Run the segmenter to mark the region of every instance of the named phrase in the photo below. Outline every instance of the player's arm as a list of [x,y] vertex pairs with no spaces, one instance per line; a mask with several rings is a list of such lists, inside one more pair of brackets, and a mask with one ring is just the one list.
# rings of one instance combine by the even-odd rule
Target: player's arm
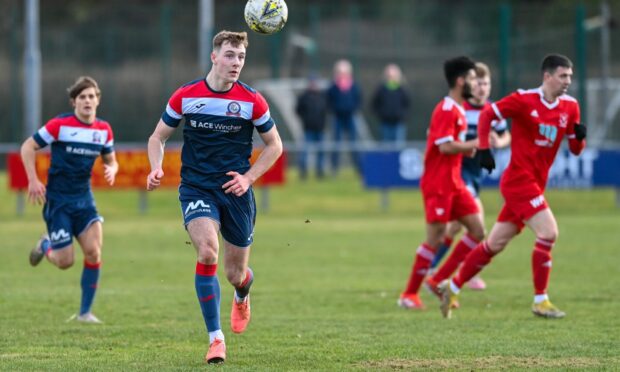
[[106,181],[111,187],[115,181],[115,177],[119,169],[119,165],[116,159],[115,152],[113,151],[102,155],[102,159],[104,164],[104,177]]
[[232,193],[237,196],[243,195],[253,183],[269,169],[281,155],[283,150],[283,145],[276,126],[275,125],[266,132],[258,132],[265,145],[258,158],[251,167],[244,175],[234,171],[225,173],[233,179],[225,183],[222,187],[226,193]]
[[473,139],[463,142],[459,142],[453,140],[439,144],[438,147],[439,151],[443,154],[452,155],[460,153],[472,153],[476,148],[478,144],[478,139]]
[[438,149],[439,152],[446,155],[452,155],[462,153],[473,153],[476,147],[477,140],[472,140],[463,142],[457,141],[455,137],[456,135],[455,125],[457,120],[461,120],[449,107],[434,111],[432,115],[428,133],[429,138]]
[[151,191],[159,186],[164,175],[162,167],[165,143],[174,132],[175,128],[168,125],[161,119],[160,119],[153,133],[149,138],[147,148],[151,171],[147,177],[147,183],[146,190]]
[[36,172],[36,151],[41,148],[37,142],[31,137],[30,137],[24,141],[20,149],[21,157],[28,179],[28,200],[33,203],[41,204],[45,202],[46,187],[39,179]]

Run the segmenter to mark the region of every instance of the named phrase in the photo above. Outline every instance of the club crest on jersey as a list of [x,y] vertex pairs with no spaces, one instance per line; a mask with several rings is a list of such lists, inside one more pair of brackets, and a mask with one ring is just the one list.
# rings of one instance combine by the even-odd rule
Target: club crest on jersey
[[568,127],[567,126],[568,120],[568,114],[564,113],[561,113],[559,119],[559,127],[564,128]]
[[227,109],[226,115],[229,116],[240,116],[241,106],[238,102],[233,101],[228,104]]
[[93,131],[92,140],[93,143],[101,143],[101,134],[97,131]]

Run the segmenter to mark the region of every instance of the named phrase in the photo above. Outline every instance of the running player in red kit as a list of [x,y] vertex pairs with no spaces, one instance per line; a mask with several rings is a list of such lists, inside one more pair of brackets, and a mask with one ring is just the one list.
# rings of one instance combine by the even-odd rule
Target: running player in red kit
[[570,151],[577,156],[585,148],[586,127],[580,124],[580,113],[578,102],[566,93],[572,78],[572,62],[566,57],[555,53],[545,57],[542,63],[543,82],[541,87],[528,90],[520,90],[491,105],[481,113],[479,121],[479,153],[481,165],[490,171],[496,166],[489,147],[489,133],[492,120],[512,118],[512,153],[510,163],[500,180],[500,189],[505,201],[504,205],[487,239],[469,253],[456,276],[451,280],[444,281],[440,286],[442,297],[441,312],[448,319],[451,315],[451,304],[456,301],[462,285],[483,269],[526,225],[534,232],[536,239],[532,256],[532,270],[535,293],[532,311],[535,315],[548,318],[561,318],[566,315],[549,301],[547,290],[551,268],[551,252],[558,235],[557,222],[543,195],[547,181],[549,171],[564,136],[568,137]]
[[448,222],[458,220],[467,230],[457,247],[460,251],[463,245],[475,246],[484,238],[484,228],[479,209],[473,197],[467,189],[461,175],[462,155],[472,155],[476,148],[478,140],[465,140],[467,125],[463,103],[467,99],[472,97],[472,90],[476,89],[477,81],[474,62],[467,57],[458,57],[445,61],[444,66],[445,77],[449,87],[449,93],[434,109],[429,127],[424,163],[424,172],[420,184],[423,196],[426,218],[426,240],[417,249],[415,259],[405,291],[399,296],[398,305],[407,309],[423,309],[424,306],[418,295],[419,288],[431,265],[436,251],[444,238]]

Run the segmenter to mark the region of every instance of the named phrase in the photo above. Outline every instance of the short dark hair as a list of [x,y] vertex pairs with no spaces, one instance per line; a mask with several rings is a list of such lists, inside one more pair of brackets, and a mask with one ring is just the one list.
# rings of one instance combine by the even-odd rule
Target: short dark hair
[[470,70],[475,69],[475,62],[468,57],[464,56],[454,58],[444,61],[444,74],[450,88],[452,88],[456,85],[456,81],[459,77],[463,77],[467,75]]
[[572,61],[567,57],[563,55],[559,54],[549,54],[544,58],[542,62],[541,69],[543,74],[547,72],[552,74],[558,67],[570,68],[574,67]]
[[248,38],[246,32],[234,32],[223,30],[214,36],[212,44],[214,50],[218,51],[225,42],[229,42],[231,46],[236,48],[242,45],[246,48],[248,47]]
[[97,97],[101,97],[101,92],[97,83],[92,77],[88,76],[81,76],[76,80],[74,84],[67,89],[68,94],[71,99],[75,99],[83,90],[90,88],[94,88],[96,92]]

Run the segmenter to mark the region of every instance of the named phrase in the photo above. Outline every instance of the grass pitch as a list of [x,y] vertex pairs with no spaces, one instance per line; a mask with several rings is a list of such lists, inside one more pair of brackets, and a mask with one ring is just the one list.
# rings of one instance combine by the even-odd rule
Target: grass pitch
[[[396,301],[406,282],[417,245],[424,239],[424,220],[420,193],[406,189],[389,193],[390,209],[381,211],[379,192],[364,190],[360,181],[349,172],[335,180],[298,182],[292,173],[287,186],[269,190],[270,211],[259,213],[251,261],[256,277],[252,292],[252,321],[244,335],[235,335],[228,329],[232,289],[221,274],[223,324],[229,355],[221,370],[408,370],[445,369],[456,370],[505,369],[620,370],[620,269],[620,213],[612,190],[578,191],[549,191],[547,198],[559,221],[560,237],[554,251],[554,265],[550,289],[552,300],[569,315],[563,320],[536,319],[530,312],[532,293],[530,263],[533,235],[526,230],[482,273],[489,286],[485,292],[463,291],[460,308],[449,322],[441,317],[436,299],[425,292],[422,296],[429,309],[420,313],[397,308]],[[149,213],[139,214],[137,191],[97,192],[98,208],[105,219],[102,275],[93,310],[106,324],[90,325],[64,322],[79,306],[82,253],[76,253],[76,266],[63,272],[46,262],[35,268],[28,266],[27,254],[44,228],[39,207],[28,206],[24,216],[15,216],[15,195],[6,191],[6,176],[0,176],[0,335],[0,370],[192,370],[208,368],[202,361],[208,341],[193,288],[195,255],[183,228],[176,190],[162,190],[149,194]],[[500,207],[500,196],[494,189],[483,192],[489,229]],[[266,199],[261,190],[256,190],[259,207]]]

